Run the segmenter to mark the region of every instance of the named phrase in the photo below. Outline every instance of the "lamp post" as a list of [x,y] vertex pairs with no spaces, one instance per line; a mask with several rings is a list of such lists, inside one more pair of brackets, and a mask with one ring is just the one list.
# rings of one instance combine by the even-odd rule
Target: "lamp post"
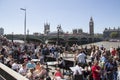
[[58,25],[57,28],[57,45],[61,44],[60,43],[59,38],[59,32],[61,28],[61,25]]
[[27,41],[29,44],[29,29],[27,29]]
[[12,31],[12,43],[13,41],[13,35],[14,33]]
[[24,25],[24,41],[26,44],[26,9],[22,8],[19,9],[22,10],[25,12]]

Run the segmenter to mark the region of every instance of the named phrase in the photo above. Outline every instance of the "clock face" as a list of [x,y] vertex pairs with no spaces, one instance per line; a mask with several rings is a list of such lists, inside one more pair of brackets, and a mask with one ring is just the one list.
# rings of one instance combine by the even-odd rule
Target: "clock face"
[[90,25],[93,25],[93,23],[90,23]]

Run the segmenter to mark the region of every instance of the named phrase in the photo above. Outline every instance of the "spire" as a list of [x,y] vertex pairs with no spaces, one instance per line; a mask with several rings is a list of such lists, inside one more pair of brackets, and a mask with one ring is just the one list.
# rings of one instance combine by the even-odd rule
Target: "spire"
[[90,21],[91,22],[93,22],[93,18],[91,16]]

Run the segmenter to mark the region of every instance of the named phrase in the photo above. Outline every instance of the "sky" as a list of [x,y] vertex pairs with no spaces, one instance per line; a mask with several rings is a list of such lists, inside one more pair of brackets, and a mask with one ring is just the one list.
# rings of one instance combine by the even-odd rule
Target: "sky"
[[25,8],[26,10],[26,29],[29,30],[29,33],[32,34],[35,32],[43,33],[44,31],[44,25],[45,23],[49,23],[50,25],[50,31],[57,31],[57,27],[60,23],[64,32],[68,32],[71,33],[73,29],[83,29],[83,32],[89,33],[89,25],[90,17],[92,17],[94,22],[94,33],[103,33],[104,29],[107,28],[111,27],[112,28],[118,28],[119,25],[120,27],[120,0],[0,0],[0,27],[4,28],[4,33],[7,34],[11,34],[12,32],[15,34],[24,34],[24,15],[25,15],[23,10],[20,10],[20,8]]

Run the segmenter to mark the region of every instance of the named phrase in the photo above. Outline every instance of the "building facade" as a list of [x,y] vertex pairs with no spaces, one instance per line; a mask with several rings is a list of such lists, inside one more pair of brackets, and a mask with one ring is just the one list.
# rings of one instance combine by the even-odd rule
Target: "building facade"
[[44,25],[44,34],[48,34],[50,31],[50,24],[46,23]]
[[83,30],[82,29],[78,29],[78,34],[84,33],[83,32]]
[[77,34],[77,29],[73,29],[73,34]]
[[83,32],[83,30],[81,29],[73,29],[73,34],[82,34]]
[[119,38],[120,38],[120,27],[116,28],[114,27],[112,30],[109,26],[109,28],[105,28],[105,30],[103,32],[103,36],[106,40],[107,39],[111,38],[110,34],[111,36],[111,33],[116,32],[118,36],[116,37]]

